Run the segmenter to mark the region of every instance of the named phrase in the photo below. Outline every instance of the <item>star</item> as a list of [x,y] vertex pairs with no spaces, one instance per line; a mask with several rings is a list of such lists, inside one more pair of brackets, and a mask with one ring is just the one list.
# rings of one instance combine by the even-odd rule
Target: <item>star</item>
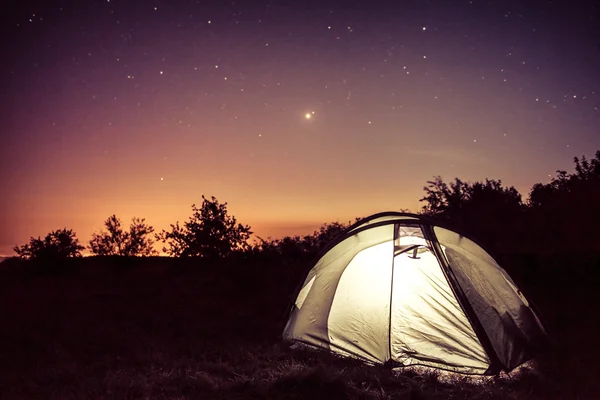
[[[15,54],[8,71],[15,84],[9,88],[18,99],[7,107],[12,116],[9,130],[15,145],[14,161],[23,160],[22,169],[42,174],[44,179],[54,179],[27,147],[21,132],[28,132],[46,145],[47,162],[56,162],[68,151],[76,173],[84,173],[89,158],[99,154],[97,168],[128,175],[123,179],[147,181],[157,177],[127,166],[139,158],[161,156],[159,152],[169,149],[169,173],[184,174],[195,167],[211,169],[200,162],[211,149],[225,149],[233,142],[234,151],[221,154],[230,158],[231,168],[207,171],[217,180],[237,179],[236,170],[254,174],[263,171],[250,169],[234,156],[248,157],[260,149],[251,161],[265,161],[252,167],[261,168],[280,160],[281,148],[289,149],[289,160],[296,162],[307,156],[302,146],[324,139],[332,161],[344,160],[349,151],[360,153],[355,144],[369,140],[379,145],[397,141],[430,148],[432,177],[455,160],[456,177],[497,178],[496,174],[505,171],[507,184],[534,185],[539,169],[503,169],[507,158],[534,154],[525,160],[532,165],[552,165],[552,156],[571,157],[595,142],[600,114],[600,84],[592,67],[598,60],[593,38],[582,35],[597,28],[585,15],[577,46],[551,40],[568,32],[570,27],[557,26],[553,32],[542,28],[532,35],[531,18],[503,10],[486,10],[475,1],[466,0],[467,13],[443,2],[424,13],[404,7],[395,24],[381,23],[388,8],[366,7],[373,18],[364,18],[362,9],[349,4],[343,12],[333,7],[322,7],[314,25],[301,22],[316,10],[295,9],[251,2],[174,2],[167,8],[157,1],[148,2],[140,9],[129,1],[101,0],[96,8],[72,4],[72,8],[22,11],[8,18],[22,47],[34,44],[34,54]],[[67,51],[59,47],[51,25],[64,24],[64,35],[78,35],[78,45]],[[343,209],[318,210],[329,219],[364,211],[358,202]],[[462,152],[478,148],[490,163],[458,162]],[[416,191],[404,194],[403,200],[419,207],[421,185],[411,182]],[[34,113],[10,112],[37,97]],[[550,43],[555,54],[569,54],[568,62],[539,50]],[[537,135],[543,132],[549,151],[540,156]],[[499,40],[494,22],[502,21],[502,32],[512,32],[511,37]],[[439,139],[449,135],[456,148],[446,149]],[[133,186],[117,194],[135,197]],[[283,219],[295,209],[277,209]],[[347,170],[347,177],[348,188],[356,177]],[[371,171],[375,177],[378,163],[368,163]],[[109,188],[111,172],[101,176]],[[149,220],[162,211],[153,209],[147,216]],[[82,18],[93,18],[94,24],[81,24]],[[333,137],[346,139],[333,148]],[[542,12],[535,25],[547,23]],[[257,212],[255,224],[268,216]],[[269,180],[268,190],[281,190]],[[431,143],[422,144],[423,130]],[[94,19],[94,13],[102,10],[104,17]],[[0,145],[0,159],[8,150]],[[100,183],[91,188],[101,193]],[[185,191],[185,184],[173,189]],[[0,256],[3,249],[0,229]],[[131,149],[132,157],[122,156]]]

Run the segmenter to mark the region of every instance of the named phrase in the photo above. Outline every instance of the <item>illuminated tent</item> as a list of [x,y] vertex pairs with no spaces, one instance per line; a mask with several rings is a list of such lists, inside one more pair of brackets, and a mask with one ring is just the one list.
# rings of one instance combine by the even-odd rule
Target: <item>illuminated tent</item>
[[395,367],[421,365],[464,373],[489,375],[511,370],[533,357],[546,340],[545,330],[528,302],[513,281],[488,253],[473,241],[425,217],[406,213],[386,212],[363,219],[347,229],[322,252],[301,286],[283,333],[284,338],[309,345],[328,349],[341,355],[356,357],[368,362],[385,364]]

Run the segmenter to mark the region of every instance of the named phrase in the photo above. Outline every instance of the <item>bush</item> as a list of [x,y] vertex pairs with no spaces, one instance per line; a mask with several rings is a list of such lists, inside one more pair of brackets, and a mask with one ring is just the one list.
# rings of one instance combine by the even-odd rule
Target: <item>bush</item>
[[170,232],[164,230],[156,236],[157,240],[167,243],[170,247],[163,247],[163,251],[171,256],[182,257],[196,256],[206,258],[223,258],[237,251],[249,250],[248,241],[252,233],[249,226],[238,224],[236,218],[228,214],[227,203],[219,203],[214,196],[209,200],[202,195],[203,202],[200,208],[192,205],[193,214],[188,221],[184,223],[183,227],[177,223],[171,226]]
[[76,257],[81,257],[81,251],[85,248],[79,244],[79,241],[73,231],[65,228],[59,230],[53,231],[46,235],[44,239],[31,237],[29,243],[21,246],[15,246],[13,249],[19,258],[24,259],[53,260],[61,260]]
[[129,232],[125,232],[121,227],[121,220],[112,214],[105,222],[106,231],[102,231],[99,233],[94,233],[89,243],[89,248],[93,254],[103,256],[111,256],[115,255],[122,256],[149,256],[157,254],[157,251],[153,249],[154,241],[150,236],[154,231],[153,227],[145,223],[145,219],[133,218],[131,223]]

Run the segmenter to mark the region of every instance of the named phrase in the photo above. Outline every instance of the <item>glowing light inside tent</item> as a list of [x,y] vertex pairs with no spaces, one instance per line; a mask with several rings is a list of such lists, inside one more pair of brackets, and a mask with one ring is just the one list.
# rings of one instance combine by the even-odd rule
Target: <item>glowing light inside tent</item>
[[[464,311],[456,298],[436,255],[425,238],[420,226],[413,223],[375,226],[347,233],[347,237],[323,255],[310,272],[284,331],[284,337],[328,349],[341,355],[356,357],[368,362],[382,363],[392,359],[405,367],[424,366],[449,369],[459,373],[484,374],[489,370],[490,360]],[[536,315],[527,309],[527,303],[513,281],[487,253],[474,243],[456,233],[434,226],[435,238],[457,278],[456,285],[467,289],[474,312],[486,322],[484,329],[502,362],[510,369],[519,365],[522,352],[518,341],[508,343],[513,332],[505,329],[502,323],[509,317],[516,327],[532,341],[545,332]],[[374,216],[373,221],[387,218]]]
[[391,282],[391,266],[393,254],[393,245],[392,240],[384,243],[371,247],[357,254],[347,266],[339,280],[327,322],[330,340],[343,350],[375,362],[387,359],[389,351],[388,347],[389,339],[389,306]]
[[394,275],[392,295],[392,358],[406,365],[423,363],[423,360],[434,360],[452,365],[460,365],[484,371],[489,365],[489,360],[485,352],[453,293],[440,267],[436,257],[430,251],[426,251],[414,259],[406,252],[394,258]]

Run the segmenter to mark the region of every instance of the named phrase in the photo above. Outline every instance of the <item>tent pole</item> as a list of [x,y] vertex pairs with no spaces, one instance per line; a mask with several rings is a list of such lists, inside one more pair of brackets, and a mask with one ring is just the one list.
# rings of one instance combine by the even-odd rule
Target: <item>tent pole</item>
[[393,365],[392,342],[391,344],[392,336],[392,322],[393,298],[394,276],[395,249],[396,240],[398,233],[398,224],[394,224],[393,242],[391,248],[392,253],[391,274],[390,290],[389,311],[389,315],[388,338],[389,360]]

